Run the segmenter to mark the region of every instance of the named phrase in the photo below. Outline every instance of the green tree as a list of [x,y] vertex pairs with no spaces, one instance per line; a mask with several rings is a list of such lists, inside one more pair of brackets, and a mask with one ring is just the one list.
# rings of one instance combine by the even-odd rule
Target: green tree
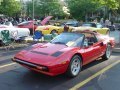
[[21,10],[21,6],[20,2],[19,2],[15,0],[2,0],[0,7],[0,13],[3,14],[10,16],[11,16],[16,13],[20,11]]
[[33,10],[33,1],[31,1],[27,2],[27,11],[29,15],[32,15],[33,13],[37,16],[46,16],[51,15],[55,16],[58,15],[62,15],[63,14],[62,7],[59,2],[59,0],[34,0],[34,13]]
[[86,15],[86,18],[88,14],[93,12],[97,10],[99,5],[98,4],[98,3],[93,0],[66,0],[68,8],[70,9],[70,13],[73,17],[77,19],[81,19],[85,18]]
[[118,9],[119,5],[119,3],[118,5],[119,0],[99,0],[100,5],[102,8],[101,9],[103,10],[104,14],[104,18],[110,18],[110,17],[114,11]]
[[105,6],[110,9],[118,9],[119,4],[118,3],[119,0],[100,0],[97,2],[99,2],[101,6]]

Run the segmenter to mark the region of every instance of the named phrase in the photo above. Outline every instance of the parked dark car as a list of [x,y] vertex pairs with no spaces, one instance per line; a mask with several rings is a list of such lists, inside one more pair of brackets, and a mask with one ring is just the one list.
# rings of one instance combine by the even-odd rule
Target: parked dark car
[[74,20],[70,20],[65,23],[65,24],[69,26],[78,27],[80,25],[79,21]]
[[115,24],[115,29],[118,30],[120,30],[120,23],[115,23],[114,26]]
[[115,25],[109,25],[111,26],[107,26],[110,30],[111,31],[115,31]]

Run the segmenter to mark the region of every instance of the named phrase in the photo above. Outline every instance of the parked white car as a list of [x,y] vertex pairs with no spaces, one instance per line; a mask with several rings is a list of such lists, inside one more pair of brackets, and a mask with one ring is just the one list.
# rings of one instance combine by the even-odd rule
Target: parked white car
[[11,24],[7,25],[3,24],[4,25],[0,25],[0,40],[2,40],[1,35],[1,31],[5,30],[9,30],[10,34],[10,38],[13,38],[14,36],[14,32],[18,32],[16,34],[16,38],[26,37],[30,36],[30,32],[28,28],[20,28],[13,26],[11,22],[8,22]]

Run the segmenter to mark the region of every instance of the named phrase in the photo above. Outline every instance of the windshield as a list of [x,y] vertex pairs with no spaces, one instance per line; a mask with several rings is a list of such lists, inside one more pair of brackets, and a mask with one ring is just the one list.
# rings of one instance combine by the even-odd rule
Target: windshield
[[63,33],[59,35],[52,40],[51,43],[56,44],[62,44],[68,46],[80,46],[82,42],[83,36],[85,35],[78,33],[80,34],[76,33]]

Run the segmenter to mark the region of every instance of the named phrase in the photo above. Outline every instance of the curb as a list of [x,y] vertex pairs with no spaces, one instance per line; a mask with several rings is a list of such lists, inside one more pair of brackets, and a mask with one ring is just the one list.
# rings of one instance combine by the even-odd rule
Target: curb
[[113,52],[117,52],[120,53],[120,43],[116,43],[115,47],[113,48]]
[[25,47],[29,45],[29,43],[25,43],[27,44],[17,44],[12,47],[13,46],[10,46],[0,47],[0,50],[5,50],[6,47],[10,47],[10,49],[15,49]]
[[120,53],[120,48],[115,48],[114,47],[113,52],[117,52]]

